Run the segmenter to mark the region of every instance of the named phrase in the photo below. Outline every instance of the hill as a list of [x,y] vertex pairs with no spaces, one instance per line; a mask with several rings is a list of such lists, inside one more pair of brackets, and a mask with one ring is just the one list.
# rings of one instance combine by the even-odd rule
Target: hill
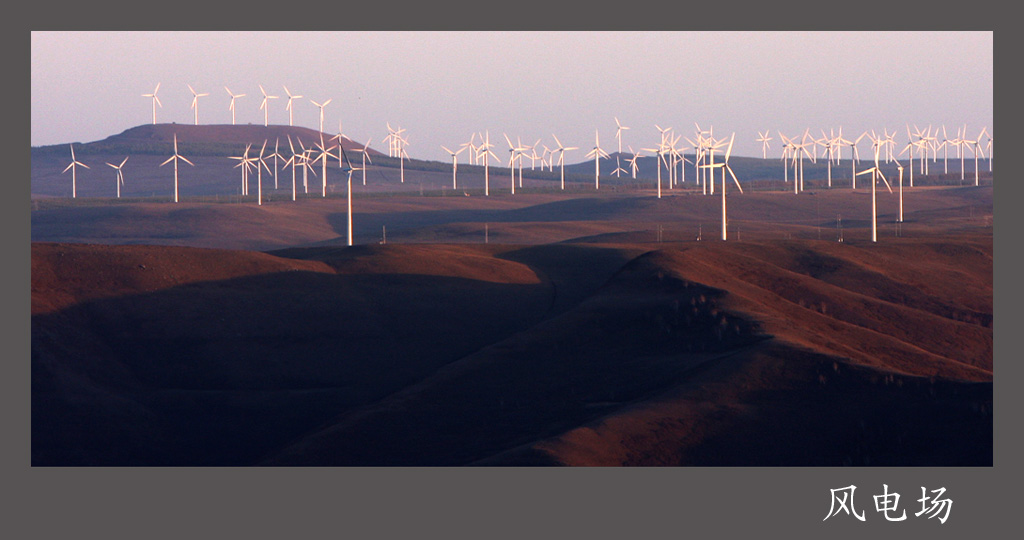
[[551,244],[538,246],[395,244],[340,248],[296,248],[269,253],[175,247],[32,244],[33,465],[511,465],[984,465],[992,463],[991,241],[945,238],[874,246],[807,241],[638,245]]

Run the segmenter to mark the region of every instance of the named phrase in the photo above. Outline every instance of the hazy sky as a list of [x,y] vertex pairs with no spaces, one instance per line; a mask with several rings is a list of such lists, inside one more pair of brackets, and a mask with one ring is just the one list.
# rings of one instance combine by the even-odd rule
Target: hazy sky
[[157,122],[194,123],[189,86],[211,95],[199,98],[200,124],[231,124],[227,88],[247,95],[237,101],[236,123],[264,123],[259,84],[278,99],[269,100],[271,124],[288,124],[284,86],[304,98],[295,101],[294,124],[317,129],[320,110],[309,100],[332,100],[325,110],[324,131],[336,134],[340,120],[345,136],[382,151],[388,125],[405,128],[411,158],[451,160],[440,145],[454,148],[487,129],[498,156],[508,156],[503,135],[554,147],[553,133],[567,146],[581,147],[565,155],[568,162],[583,161],[598,131],[603,149],[617,150],[615,117],[630,130],[622,131],[623,149],[655,146],[659,139],[655,123],[692,139],[698,123],[721,138],[736,133],[735,155],[761,156],[758,131],[771,131],[769,156],[780,156],[779,132],[789,135],[843,128],[844,135],[896,129],[900,146],[906,142],[906,127],[945,126],[950,137],[966,122],[970,136],[993,125],[993,33],[988,31],[832,32],[477,31],[319,32],[44,32],[31,35],[31,145],[95,141],[153,120],[149,94],[160,82]]

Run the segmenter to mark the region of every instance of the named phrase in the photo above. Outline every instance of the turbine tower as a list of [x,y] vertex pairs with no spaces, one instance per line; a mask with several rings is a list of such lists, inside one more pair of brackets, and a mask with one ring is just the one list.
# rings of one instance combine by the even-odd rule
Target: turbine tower
[[187,85],[190,91],[193,95],[193,99],[191,104],[191,108],[194,109],[194,125],[198,125],[198,97],[209,96],[209,93],[198,93],[189,85]]
[[157,92],[161,84],[158,82],[153,92],[149,94],[142,94],[142,97],[147,97],[151,98],[152,102],[152,122],[154,126],[156,123],[156,110],[157,106],[163,107],[157,95]]
[[[716,163],[712,162],[703,166],[710,170],[713,182],[714,169],[718,168],[722,168],[721,201],[722,206],[721,221],[722,228],[721,237],[723,241],[727,240],[727,225],[726,202],[726,186],[727,182],[726,171],[731,175],[738,189],[742,192],[742,188],[728,163],[735,136],[734,132],[730,139],[725,154],[723,163]],[[720,142],[724,143],[724,140]]]
[[162,166],[173,161],[174,165],[174,202],[178,203],[178,161],[181,160],[187,162],[190,166],[194,166],[194,164],[184,157],[179,154],[177,145],[176,134],[175,132],[173,141],[174,154],[164,162],[159,165]]
[[72,172],[72,197],[76,199],[76,172],[77,166],[81,166],[88,169],[89,167],[83,163],[79,162],[75,157],[73,148],[73,144],[69,144],[71,151],[71,157],[72,161],[62,172],[62,174],[70,169]]
[[232,125],[235,125],[235,101],[237,98],[244,97],[246,94],[233,94],[225,85],[225,89],[231,98],[229,106],[229,110],[231,111],[232,117]]

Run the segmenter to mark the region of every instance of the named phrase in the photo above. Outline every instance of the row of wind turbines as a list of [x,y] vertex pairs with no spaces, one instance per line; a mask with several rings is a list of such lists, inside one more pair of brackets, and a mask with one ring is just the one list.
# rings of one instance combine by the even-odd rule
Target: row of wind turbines
[[[258,86],[263,98],[258,109],[264,111],[264,125],[269,126],[270,106],[270,101],[282,96],[269,94],[260,83]],[[193,97],[190,106],[194,113],[194,124],[199,126],[199,98],[209,96],[210,92],[198,92],[188,83],[187,86]],[[157,125],[157,108],[163,106],[158,94],[161,85],[158,81],[153,92],[140,95],[150,99],[152,104],[152,123]],[[287,86],[283,86],[287,99],[285,109],[288,113],[289,126],[294,125],[294,101],[305,96],[291,93]],[[230,99],[228,107],[231,113],[232,125],[236,125],[236,100],[247,96],[243,93],[234,93],[226,85],[224,88]],[[319,119],[320,131],[323,131],[324,109],[333,100],[329,98],[320,102],[310,99],[311,103],[319,109]]]
[[[893,192],[878,163],[883,154],[887,163],[894,162],[895,130],[891,135],[886,129],[880,137],[871,130],[850,141],[842,136],[842,129],[815,139],[808,128],[799,139],[778,133],[783,143],[782,159],[787,183],[790,163],[794,172],[794,193],[803,191],[803,160],[817,161],[819,147],[828,164],[828,186],[832,181],[831,166],[841,160],[844,145],[851,149],[851,185],[855,190],[857,177],[868,174],[872,176],[872,241],[878,241],[875,190],[878,178]],[[721,168],[722,240],[727,240],[726,187],[728,174],[742,194],[742,186],[728,162],[736,136],[718,139],[713,136],[713,128],[704,131],[697,123],[693,139],[674,133],[672,129],[655,125],[661,136],[657,146],[642,149],[657,157],[657,197],[662,198],[662,169],[666,169],[669,189],[685,181],[686,164],[692,165],[704,195],[715,195],[715,173]],[[320,103],[310,100],[320,111],[320,143],[308,148],[299,140],[300,151],[296,151],[289,135],[288,140],[291,155],[287,158],[280,154],[278,139],[271,154],[266,154],[268,140],[264,141],[259,154],[249,155],[253,145],[248,145],[241,156],[230,156],[242,171],[242,195],[248,195],[250,173],[255,167],[257,175],[257,204],[262,204],[262,171],[273,172],[277,190],[279,163],[292,167],[292,200],[297,197],[297,169],[303,168],[303,189],[308,193],[308,174],[317,175],[313,165],[321,163],[321,196],[326,197],[326,166],[329,158],[335,158],[348,177],[349,241],[351,246],[351,176],[354,171],[363,171],[363,184],[366,184],[366,162],[370,161],[369,140],[358,150],[362,155],[362,167],[346,166],[340,121],[338,134],[330,139],[336,145],[328,145],[323,136],[324,108],[332,101],[328,99]],[[975,184],[978,185],[978,159],[988,150],[990,171],[992,139],[990,134],[986,147],[981,147],[981,139],[988,133],[985,128],[975,139],[967,139],[966,125],[950,140],[943,125],[943,140],[932,134],[930,125],[924,132],[915,126],[913,134],[907,125],[908,143],[899,155],[908,154],[913,188],[913,160],[916,152],[923,175],[927,173],[927,158],[937,161],[938,151],[943,150],[944,169],[948,173],[948,148],[953,145],[961,162],[961,179],[967,150],[973,151],[975,159]],[[507,163],[511,176],[511,193],[515,194],[517,165],[519,170],[518,184],[522,189],[523,161],[529,158],[532,170],[538,161],[553,172],[556,153],[561,175],[561,189],[565,188],[564,153],[580,147],[564,146],[554,133],[555,148],[542,145],[539,138],[533,145],[524,145],[518,136],[515,143],[504,133],[510,156]],[[470,163],[484,166],[485,196],[490,194],[489,170],[490,158],[501,159],[493,152],[488,130],[479,134],[481,141],[476,144],[476,132],[455,150],[441,146],[451,156],[453,189],[457,189],[458,155],[468,150]],[[388,135],[384,138],[390,157],[399,157],[402,183],[408,142],[403,128],[394,129],[387,123]],[[635,180],[641,155],[630,146],[629,172],[621,166],[622,134],[629,129],[615,117],[617,147],[615,177],[629,173]],[[865,136],[871,140],[875,156],[874,166],[860,172],[856,170],[859,154],[857,145]],[[595,189],[600,189],[600,160],[611,158],[600,145],[599,134],[595,129],[595,143],[585,158],[593,158],[595,165]],[[175,134],[173,155],[159,166],[174,163],[174,201],[178,202],[178,160],[195,165],[179,153]],[[89,167],[76,159],[71,146],[72,161],[63,172],[72,171],[72,197],[76,196],[76,167]],[[269,100],[279,98],[270,94],[260,85],[265,125],[269,125]],[[124,182],[125,158],[120,164],[106,163],[115,169],[118,195]],[[772,139],[766,130],[758,133],[765,160]],[[903,166],[897,161],[900,177],[899,221],[903,222]],[[198,99],[209,94],[197,92],[188,84],[193,97],[194,121],[198,124]],[[293,125],[293,101],[304,96],[293,94],[285,87],[288,97],[289,125]],[[157,106],[162,106],[157,96],[159,82],[153,92],[143,96],[152,98],[154,125]],[[235,99],[245,96],[225,89],[231,98],[229,106],[234,124]],[[693,162],[684,155],[685,150],[693,150]],[[724,154],[722,162],[715,162],[716,153]],[[685,139],[689,147],[679,147],[680,139]],[[273,158],[273,169],[267,162]]]

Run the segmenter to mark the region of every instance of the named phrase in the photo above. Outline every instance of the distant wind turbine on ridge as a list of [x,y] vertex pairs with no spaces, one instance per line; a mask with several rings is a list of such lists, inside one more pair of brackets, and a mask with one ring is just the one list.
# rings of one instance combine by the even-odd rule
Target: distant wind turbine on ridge
[[72,161],[62,172],[62,174],[70,169],[72,172],[72,197],[76,199],[76,170],[77,166],[81,166],[88,169],[89,167],[83,163],[78,161],[75,156],[73,148],[73,144],[69,144],[71,151],[71,157]]
[[193,98],[190,109],[191,107],[194,111],[194,125],[198,125],[198,98],[201,97],[208,96],[210,93],[198,93],[189,85],[187,85],[190,91],[193,95]]
[[263,95],[263,99],[260,106],[260,110],[264,110],[265,114],[265,126],[269,126],[269,106],[268,101],[271,99],[276,99],[280,96],[272,95],[268,95],[264,89],[260,84],[259,86],[260,90]]
[[152,122],[155,126],[156,122],[156,110],[157,106],[163,107],[157,95],[158,90],[161,84],[158,82],[153,92],[148,94],[142,94],[142,97],[147,97],[151,98],[152,102]]
[[244,97],[246,94],[233,94],[225,85],[225,89],[231,98],[229,106],[229,110],[231,111],[232,119],[232,125],[235,125],[235,101],[237,98]]
[[164,162],[159,165],[162,166],[173,161],[174,165],[174,202],[178,203],[178,160],[186,161],[190,166],[194,166],[194,164],[184,157],[179,154],[176,137],[176,133],[175,132],[173,145],[174,149],[174,154]]
[[288,97],[288,101],[286,105],[286,109],[289,113],[289,126],[293,126],[293,102],[295,99],[302,98],[302,95],[295,95],[291,94],[288,88],[284,85],[284,89]]

